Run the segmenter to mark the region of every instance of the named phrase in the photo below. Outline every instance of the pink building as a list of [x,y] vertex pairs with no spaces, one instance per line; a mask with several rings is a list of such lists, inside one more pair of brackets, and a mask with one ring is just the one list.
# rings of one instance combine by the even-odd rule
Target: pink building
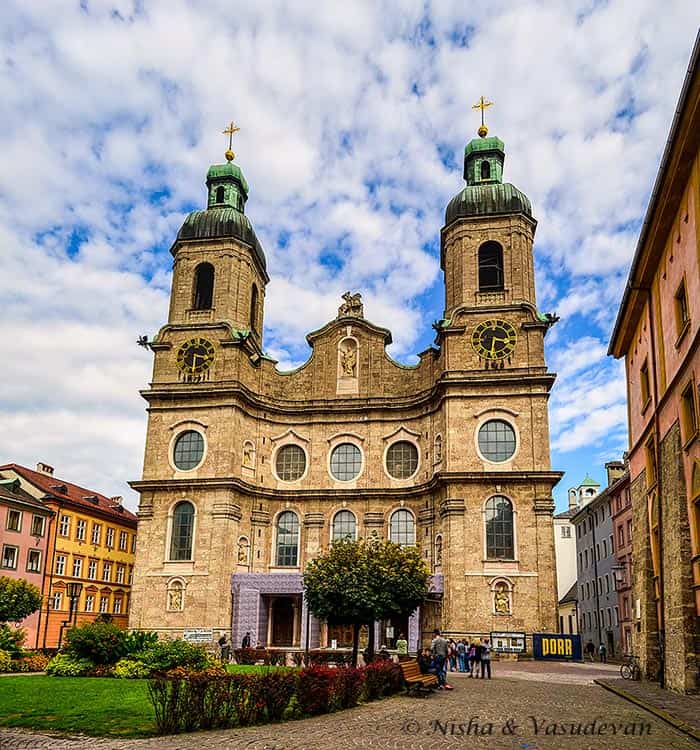
[[[0,474],[0,576],[18,579],[22,578],[37,586],[41,591],[46,562],[47,541],[49,537],[49,526],[54,513],[39,501],[20,488],[20,480],[3,478]],[[40,623],[40,612],[36,612],[18,624],[27,631],[25,646],[29,648],[36,647]]]

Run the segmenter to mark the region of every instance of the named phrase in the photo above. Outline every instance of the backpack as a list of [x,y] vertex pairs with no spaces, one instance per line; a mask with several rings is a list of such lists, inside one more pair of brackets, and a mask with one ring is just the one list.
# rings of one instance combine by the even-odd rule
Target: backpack
[[469,651],[469,659],[477,657],[476,656],[476,647],[472,645]]

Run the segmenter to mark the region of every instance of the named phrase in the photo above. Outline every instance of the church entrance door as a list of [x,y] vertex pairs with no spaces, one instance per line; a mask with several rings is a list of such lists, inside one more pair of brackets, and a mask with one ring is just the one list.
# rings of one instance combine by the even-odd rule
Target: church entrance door
[[272,631],[271,646],[293,646],[295,609],[291,598],[283,597],[275,599],[272,605]]

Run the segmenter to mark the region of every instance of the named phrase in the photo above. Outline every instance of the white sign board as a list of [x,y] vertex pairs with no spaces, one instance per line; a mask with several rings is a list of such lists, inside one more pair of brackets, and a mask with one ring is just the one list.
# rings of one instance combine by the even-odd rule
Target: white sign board
[[505,632],[491,632],[491,639],[492,647],[494,651],[504,653],[521,653],[525,651],[525,633]]
[[183,637],[184,640],[190,643],[211,643],[213,640],[213,629],[198,628],[196,629],[188,629],[184,630]]

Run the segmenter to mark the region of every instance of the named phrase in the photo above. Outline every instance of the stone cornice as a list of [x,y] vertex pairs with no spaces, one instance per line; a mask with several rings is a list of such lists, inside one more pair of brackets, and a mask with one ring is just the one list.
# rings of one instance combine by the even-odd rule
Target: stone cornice
[[268,413],[272,412],[279,415],[318,414],[333,414],[335,420],[339,414],[358,413],[366,415],[368,411],[394,412],[401,411],[407,419],[406,409],[417,409],[424,415],[426,406],[438,409],[443,399],[465,396],[455,392],[458,388],[479,389],[517,386],[517,391],[509,390],[508,395],[533,395],[532,386],[540,386],[544,389],[540,395],[547,396],[556,378],[554,373],[547,372],[545,368],[537,368],[540,372],[532,372],[532,368],[519,368],[510,370],[488,371],[464,371],[444,376],[430,389],[413,395],[393,397],[386,396],[325,399],[317,399],[305,401],[286,401],[259,396],[237,382],[225,383],[220,385],[171,383],[165,386],[154,386],[139,392],[148,403],[151,410],[157,409],[159,400],[169,410],[173,410],[173,402],[180,402],[184,408],[189,408],[195,398],[210,404],[214,399],[218,404],[223,399],[238,401],[247,407],[255,407]]
[[[437,489],[456,483],[477,484],[537,484],[554,487],[563,476],[563,472],[545,471],[527,472],[440,472],[427,482],[404,488],[384,487],[344,489],[322,488],[285,489],[254,486],[237,477],[216,478],[144,480],[128,482],[132,489],[139,492],[224,489],[236,490],[243,494],[257,497],[278,499],[311,498],[338,498],[409,497],[433,492]],[[254,522],[269,524],[269,514],[265,511],[253,511]],[[547,498],[547,502],[553,505],[551,498]]]

